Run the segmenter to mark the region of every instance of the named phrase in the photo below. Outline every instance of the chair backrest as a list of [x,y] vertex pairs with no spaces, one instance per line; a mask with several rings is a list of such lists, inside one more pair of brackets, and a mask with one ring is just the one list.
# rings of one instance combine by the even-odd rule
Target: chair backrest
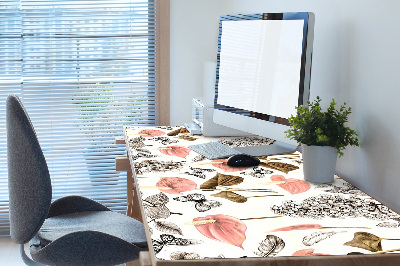
[[26,243],[35,236],[47,216],[50,207],[52,195],[51,181],[47,165],[35,132],[28,115],[19,98],[15,95],[10,95],[7,99],[6,110],[7,132],[8,179],[9,195],[10,233],[13,241],[18,244]]

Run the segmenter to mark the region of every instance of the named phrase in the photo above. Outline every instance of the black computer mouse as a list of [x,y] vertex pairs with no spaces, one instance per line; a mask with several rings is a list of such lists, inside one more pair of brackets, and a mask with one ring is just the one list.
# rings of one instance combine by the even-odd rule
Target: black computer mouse
[[256,166],[260,164],[260,160],[259,159],[249,155],[245,154],[236,154],[238,155],[233,155],[228,158],[227,161],[227,165],[233,167],[254,166]]

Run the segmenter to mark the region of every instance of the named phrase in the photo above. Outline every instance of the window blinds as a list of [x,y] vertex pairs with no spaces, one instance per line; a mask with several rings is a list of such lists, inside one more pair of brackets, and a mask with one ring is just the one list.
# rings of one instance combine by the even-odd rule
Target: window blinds
[[0,172],[0,235],[7,235],[9,230],[5,122],[5,101],[8,93],[15,93],[21,98],[32,120],[49,167],[53,188],[53,199],[72,194],[85,196],[96,200],[117,211],[126,211],[126,174],[115,171],[114,159],[116,155],[125,155],[125,146],[114,144],[116,136],[122,136],[122,125],[156,125],[158,120],[157,103],[157,34],[156,1],[112,0],[83,1],[79,0],[10,0],[0,2]]

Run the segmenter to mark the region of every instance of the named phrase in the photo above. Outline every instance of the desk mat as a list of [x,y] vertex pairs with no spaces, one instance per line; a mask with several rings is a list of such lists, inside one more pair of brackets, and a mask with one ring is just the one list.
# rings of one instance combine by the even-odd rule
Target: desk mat
[[262,163],[256,167],[245,167],[233,168],[228,166],[225,159],[209,160],[188,148],[189,145],[217,141],[232,147],[265,143],[271,143],[271,139],[248,137],[235,137],[209,138],[201,136],[191,136],[181,127],[125,127],[125,134],[138,183],[156,258],[160,260],[225,258],[337,255],[391,253],[400,251],[400,215],[336,175],[333,184],[317,184],[304,181],[301,153],[264,157],[259,157]]

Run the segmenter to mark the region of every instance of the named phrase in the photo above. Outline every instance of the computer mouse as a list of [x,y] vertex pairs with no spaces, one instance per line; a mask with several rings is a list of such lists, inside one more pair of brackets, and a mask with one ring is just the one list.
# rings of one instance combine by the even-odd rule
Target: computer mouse
[[233,167],[254,166],[256,166],[260,164],[260,160],[259,159],[249,155],[245,154],[236,154],[238,155],[233,155],[228,158],[227,161],[227,165]]

